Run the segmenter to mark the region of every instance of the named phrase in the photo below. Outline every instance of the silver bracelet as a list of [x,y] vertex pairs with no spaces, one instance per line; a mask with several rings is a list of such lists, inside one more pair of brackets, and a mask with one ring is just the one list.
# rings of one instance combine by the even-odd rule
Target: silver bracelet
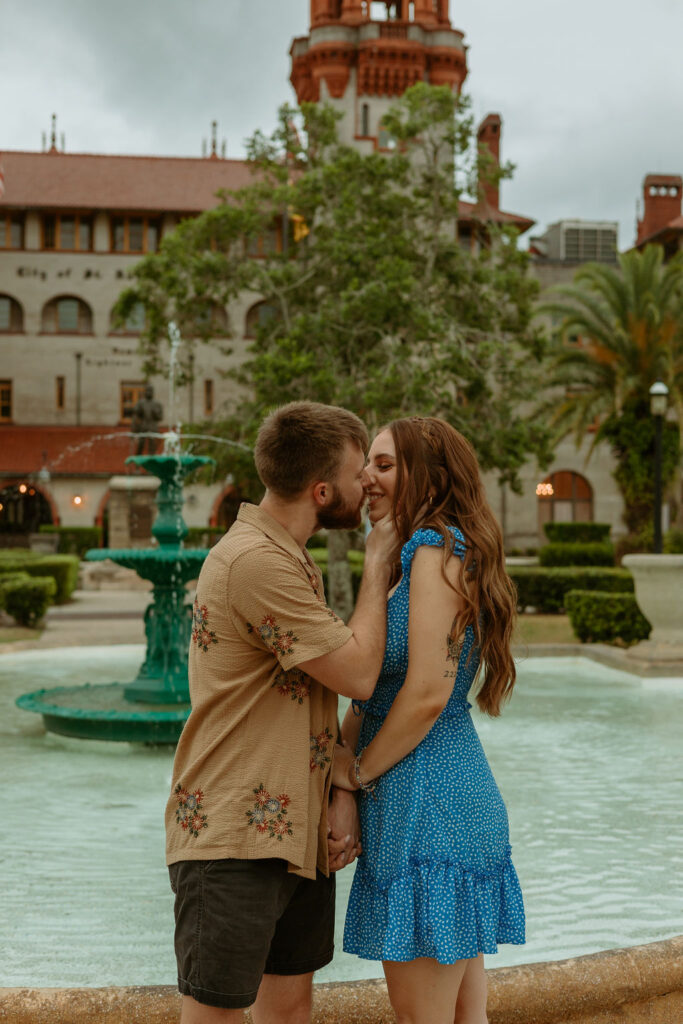
[[363,751],[361,751],[352,761],[353,778],[358,788],[362,793],[372,795],[376,800],[376,796],[375,792],[377,784],[377,779],[367,783],[362,780],[360,776],[360,763]]

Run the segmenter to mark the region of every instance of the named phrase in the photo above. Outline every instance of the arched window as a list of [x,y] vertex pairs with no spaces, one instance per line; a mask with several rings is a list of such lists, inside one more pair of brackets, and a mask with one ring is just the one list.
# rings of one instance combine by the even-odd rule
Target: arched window
[[360,134],[365,137],[370,136],[370,115],[369,104],[366,102],[361,105],[361,130]]
[[23,332],[23,310],[19,303],[13,298],[7,295],[0,295],[0,333],[16,333]]
[[145,308],[143,302],[136,302],[128,315],[124,324],[116,323],[113,311],[110,317],[111,325],[111,333],[116,334],[126,334],[137,335],[144,331],[146,320]]
[[93,321],[91,308],[82,300],[74,296],[61,296],[51,300],[44,306],[42,316],[42,332],[52,334],[60,333],[69,334],[93,334]]
[[277,307],[264,301],[261,301],[252,306],[247,313],[245,327],[245,337],[250,338],[255,338],[259,327],[263,327],[271,320],[279,315]]
[[197,328],[200,334],[218,337],[226,337],[230,333],[228,316],[224,307],[215,302],[209,301],[204,301],[199,306],[196,318]]
[[537,485],[539,527],[542,528],[546,522],[588,522],[593,520],[593,489],[586,478],[572,471],[556,471]]

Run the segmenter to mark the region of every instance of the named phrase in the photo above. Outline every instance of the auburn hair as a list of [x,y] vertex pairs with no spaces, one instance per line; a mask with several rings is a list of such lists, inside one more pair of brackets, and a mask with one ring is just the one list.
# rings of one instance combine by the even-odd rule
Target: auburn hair
[[[480,653],[479,679],[483,665],[483,679],[475,697],[481,710],[492,716],[500,715],[501,705],[511,694],[516,678],[515,666],[511,651],[511,638],[516,619],[517,599],[515,587],[505,569],[502,531],[488,504],[474,450],[466,438],[444,420],[430,417],[412,417],[393,421],[388,427],[396,445],[396,481],[392,512],[402,545],[419,528],[432,528],[444,537],[443,575],[447,579],[445,565],[453,553],[453,538],[448,526],[457,526],[465,537],[466,550],[460,586],[449,583],[464,600],[464,615],[458,615],[458,635],[471,624]],[[398,561],[394,567],[393,582],[400,576],[401,568]]]
[[264,486],[285,500],[295,498],[313,481],[334,481],[343,461],[349,442],[357,445],[363,453],[367,450],[368,442],[367,430],[361,420],[354,414],[344,408],[308,401],[296,401],[277,408],[268,415],[259,429],[254,450],[254,459],[257,471]]

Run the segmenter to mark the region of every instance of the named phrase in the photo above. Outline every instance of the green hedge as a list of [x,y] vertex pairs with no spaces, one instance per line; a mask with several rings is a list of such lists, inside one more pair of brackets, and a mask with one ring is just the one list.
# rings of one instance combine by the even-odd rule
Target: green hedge
[[53,576],[36,576],[22,580],[16,579],[12,582],[3,581],[1,586],[3,606],[8,614],[13,617],[18,625],[32,627],[42,620],[57,591],[57,584]]
[[98,526],[78,527],[68,527],[43,524],[39,528],[39,533],[54,534],[59,534],[58,554],[75,554],[82,559],[87,551],[102,546],[102,527]]
[[598,543],[608,541],[611,527],[609,523],[587,522],[553,522],[544,524],[544,530],[549,543]]
[[538,612],[553,614],[561,613],[565,606],[565,595],[572,590],[622,592],[633,592],[634,588],[633,579],[629,571],[621,568],[575,567],[540,568],[541,567],[509,566],[507,570],[518,591],[518,606],[522,609],[533,606]]
[[0,576],[10,573],[25,572],[34,577],[42,577],[49,576],[53,577],[56,583],[55,603],[60,604],[67,602],[76,587],[78,579],[79,563],[78,557],[74,555],[37,555],[31,552],[18,556],[13,551],[14,557],[0,557]]
[[187,536],[184,541],[184,546],[190,548],[210,548],[222,538],[226,532],[223,527],[204,526],[206,527],[189,527]]
[[630,646],[649,637],[651,630],[651,625],[639,609],[634,594],[617,594],[601,591],[572,590],[565,597],[566,610],[575,634],[581,642],[600,642]]
[[[351,570],[351,578],[354,600],[357,598],[363,573],[364,557],[364,552],[350,550],[347,555]],[[329,593],[329,587],[327,571],[328,561],[328,550],[325,548],[311,548],[308,553],[318,565],[321,569],[326,593]]]
[[540,565],[545,567],[566,566],[613,566],[615,561],[614,547],[608,542],[587,542],[557,543],[553,542],[541,548],[539,554]]

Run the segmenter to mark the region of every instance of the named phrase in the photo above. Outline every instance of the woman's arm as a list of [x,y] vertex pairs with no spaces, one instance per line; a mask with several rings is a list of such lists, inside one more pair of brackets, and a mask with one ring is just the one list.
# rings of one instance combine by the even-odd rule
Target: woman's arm
[[[365,784],[385,772],[412,751],[425,737],[447,703],[452,691],[457,671],[457,657],[453,657],[453,645],[448,643],[452,634],[457,633],[457,617],[462,608],[462,599],[444,579],[441,568],[443,555],[442,548],[419,547],[412,562],[410,590],[409,641],[409,662],[406,678],[380,730],[362,754],[359,776]],[[335,784],[351,789],[358,788],[353,765],[353,753],[344,747],[335,759]],[[462,569],[460,559],[454,556],[449,559],[446,569],[450,582],[458,583]],[[342,771],[347,775],[342,782]]]
[[352,704],[350,704],[341,727],[341,739],[344,744],[343,748],[339,743],[335,747],[335,751],[332,772],[332,786],[346,789],[350,788],[348,780],[349,763],[355,754],[363,718],[363,714],[355,715]]

